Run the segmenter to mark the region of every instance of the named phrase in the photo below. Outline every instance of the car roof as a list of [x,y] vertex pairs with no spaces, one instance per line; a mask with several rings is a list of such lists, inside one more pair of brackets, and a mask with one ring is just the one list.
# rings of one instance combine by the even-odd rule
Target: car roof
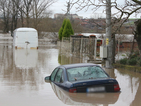
[[72,64],[62,65],[59,67],[63,67],[67,69],[68,68],[80,67],[85,66],[99,66],[99,65],[91,63],[75,63],[77,64]]

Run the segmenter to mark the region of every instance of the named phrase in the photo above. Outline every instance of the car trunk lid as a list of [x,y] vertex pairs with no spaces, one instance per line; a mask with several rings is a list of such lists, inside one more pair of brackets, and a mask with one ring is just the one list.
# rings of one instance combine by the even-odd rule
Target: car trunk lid
[[76,81],[72,82],[73,84],[73,91],[75,88],[75,92],[106,92],[104,91],[109,92],[116,92],[120,90],[118,83],[115,79],[109,78],[100,78],[98,79],[92,80],[80,81]]

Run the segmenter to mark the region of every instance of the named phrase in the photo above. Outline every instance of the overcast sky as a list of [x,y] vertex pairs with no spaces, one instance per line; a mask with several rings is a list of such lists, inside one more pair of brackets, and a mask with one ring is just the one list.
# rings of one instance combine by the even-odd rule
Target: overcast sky
[[[50,8],[53,12],[53,14],[58,13],[63,13],[64,15],[65,11],[62,10],[67,10],[66,4],[67,5],[66,1],[70,1],[68,0],[58,0],[57,2],[53,4]],[[79,16],[83,16],[83,18],[90,18],[93,14],[93,10],[92,12],[90,8],[88,11],[83,10],[78,12],[79,11],[76,11],[75,7],[73,7],[70,12],[72,14],[78,14]],[[100,15],[102,15],[102,10],[101,13],[99,13],[97,12],[99,11],[95,12],[95,14]]]
[[[101,17],[102,18],[106,17],[104,10],[105,12],[105,6],[104,6],[98,10],[95,12],[94,12],[90,9],[87,11],[83,10],[78,12],[76,11],[75,7],[72,8],[70,12],[71,14],[75,14],[75,13],[79,15],[79,16],[83,16],[83,18],[89,18],[94,17],[92,18],[97,18]],[[51,17],[54,17],[54,14],[57,13],[63,13],[63,14],[66,12],[62,10],[67,10],[67,8],[68,7],[64,6],[68,4],[65,2],[70,0],[57,0],[57,2],[53,4],[50,8],[53,12],[53,16]],[[118,4],[123,4],[124,2],[124,0],[117,0]],[[135,15],[130,18],[138,18],[141,16],[139,15],[135,17]],[[112,7],[112,13],[115,11]]]

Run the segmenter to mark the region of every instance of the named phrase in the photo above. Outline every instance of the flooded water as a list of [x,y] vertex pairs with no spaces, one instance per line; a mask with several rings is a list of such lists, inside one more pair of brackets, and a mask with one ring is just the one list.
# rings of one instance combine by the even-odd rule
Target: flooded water
[[69,93],[63,90],[51,83],[48,83],[44,81],[45,76],[47,76],[51,74],[52,70],[56,67],[61,64],[76,63],[86,62],[85,59],[79,59],[78,57],[74,57],[71,55],[61,55],[59,49],[54,45],[40,46],[38,50],[13,50],[12,46],[8,45],[0,44],[0,106],[65,106],[69,105],[78,106],[139,106],[140,103],[141,105],[141,99],[140,101],[141,95],[141,74],[123,70],[115,69],[110,70],[106,69],[110,76],[117,79],[121,88],[121,92],[119,93]]

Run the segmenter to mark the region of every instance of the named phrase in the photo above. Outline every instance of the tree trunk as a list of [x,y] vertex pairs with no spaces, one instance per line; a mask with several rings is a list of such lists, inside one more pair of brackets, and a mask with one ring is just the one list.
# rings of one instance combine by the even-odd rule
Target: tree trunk
[[[137,42],[139,51],[140,57],[141,59],[141,37],[139,40],[139,36],[136,40]],[[141,35],[137,35],[140,36],[141,36]]]
[[135,37],[134,36],[131,49],[129,57],[131,56],[134,50],[134,46],[135,42],[134,41]]

